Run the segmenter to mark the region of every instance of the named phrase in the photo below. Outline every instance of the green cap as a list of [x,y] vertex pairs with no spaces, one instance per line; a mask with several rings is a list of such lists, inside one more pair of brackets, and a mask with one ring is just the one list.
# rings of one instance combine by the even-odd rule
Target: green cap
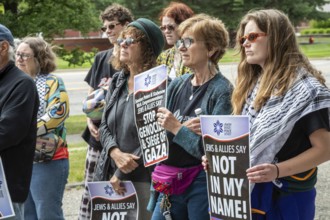
[[128,26],[132,26],[144,32],[144,33],[147,37],[151,45],[155,56],[158,57],[161,52],[162,52],[164,45],[164,38],[162,32],[158,26],[155,23],[148,19],[144,18],[140,18],[130,23]]

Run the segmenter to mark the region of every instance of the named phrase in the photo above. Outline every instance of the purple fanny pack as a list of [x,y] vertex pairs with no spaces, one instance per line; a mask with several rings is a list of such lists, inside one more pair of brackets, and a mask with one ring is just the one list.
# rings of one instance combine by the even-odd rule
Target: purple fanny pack
[[180,168],[161,164],[157,165],[152,173],[152,184],[155,190],[162,193],[169,195],[178,195],[184,193],[185,191],[190,185],[194,180],[199,173],[203,169],[202,165],[200,165],[188,168]]

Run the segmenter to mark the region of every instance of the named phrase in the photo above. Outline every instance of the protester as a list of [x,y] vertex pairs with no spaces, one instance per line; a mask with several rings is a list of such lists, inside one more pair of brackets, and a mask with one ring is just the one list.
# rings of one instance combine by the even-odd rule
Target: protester
[[[153,213],[152,220],[167,219],[162,215],[170,213],[172,219],[188,219],[192,220],[209,219],[206,177],[201,165],[201,158],[204,153],[200,130],[200,122],[194,111],[200,107],[203,115],[223,115],[230,114],[232,110],[230,100],[232,89],[232,84],[218,71],[217,64],[224,54],[229,41],[228,33],[222,21],[204,14],[199,14],[184,21],[178,28],[178,32],[181,39],[176,43],[182,57],[183,64],[192,70],[191,74],[186,74],[176,78],[171,83],[168,89],[168,95],[167,108],[159,108],[157,115],[157,120],[168,132],[168,138],[170,143],[169,150],[169,158],[155,167],[155,173],[161,177],[166,178],[169,173],[165,174],[157,173],[166,170],[173,173],[177,176],[178,172],[182,172],[182,178],[187,178],[182,180],[187,187],[184,191],[177,194],[170,195],[164,193],[160,193]],[[150,206],[154,202],[150,200]],[[169,207],[165,204],[171,204]]]
[[[87,126],[82,136],[84,140],[88,143],[85,167],[85,189],[82,197],[79,214],[79,219],[90,219],[91,208],[89,191],[87,183],[92,181],[94,177],[95,166],[96,166],[102,148],[99,139],[99,127],[101,118],[103,111],[104,103],[100,105],[94,105],[95,109],[90,110],[92,117],[87,116]],[[104,99],[105,93],[108,88],[111,78],[117,70],[109,63],[114,53],[114,49],[113,47],[107,50],[99,52],[95,57],[94,62],[85,79],[89,86],[88,96],[99,97],[92,94],[99,92]],[[112,4],[101,13],[100,18],[103,23],[102,31],[106,33],[111,45],[117,44],[116,43],[118,36],[123,29],[133,20],[133,16],[130,10],[118,4]],[[87,104],[83,106],[89,106]],[[92,103],[93,99],[91,99]]]
[[126,190],[120,183],[124,180],[132,181],[137,191],[139,203],[139,219],[150,219],[150,213],[145,210],[148,202],[151,179],[150,169],[144,167],[141,152],[141,148],[135,123],[134,118],[133,92],[134,88],[134,76],[145,71],[150,69],[156,65],[156,58],[160,53],[164,45],[164,41],[162,33],[158,26],[150,20],[144,18],[140,18],[132,22],[123,31],[117,41],[120,48],[113,61],[115,68],[123,70],[115,74],[110,85],[106,102],[106,106],[100,127],[100,139],[103,147],[95,176],[95,180],[109,180],[117,194],[122,194]]
[[181,57],[178,49],[174,46],[176,42],[179,38],[177,27],[185,20],[193,16],[194,14],[193,10],[184,3],[172,2],[167,7],[163,9],[160,15],[159,19],[161,23],[160,29],[162,30],[166,40],[166,42],[171,48],[166,50],[161,53],[157,60],[158,65],[165,64],[167,68],[168,75],[172,78],[174,78],[185,73],[190,72],[189,68],[185,67],[182,63]]
[[[234,114],[248,115],[250,119],[250,149],[251,167],[247,171],[247,176],[253,187],[251,198],[253,219],[266,219],[287,220],[292,219],[309,220],[314,219],[315,211],[315,198],[316,194],[315,185],[317,178],[317,166],[330,159],[329,106],[330,108],[330,90],[324,86],[325,80],[319,71],[314,68],[300,50],[296,38],[294,28],[285,14],[278,10],[270,9],[250,12],[242,18],[237,34],[237,46],[240,50],[241,58],[238,67],[238,75],[232,99]],[[203,162],[206,167],[207,161],[204,156]]]
[[14,219],[19,220],[24,220],[24,202],[28,195],[32,171],[34,148],[36,143],[37,121],[37,114],[39,103],[37,90],[33,80],[15,66],[14,59],[14,39],[9,29],[1,24],[0,25],[0,113],[0,154],[9,192],[15,213]]
[[[66,130],[64,123],[69,114],[69,101],[64,84],[61,78],[52,74],[56,68],[55,61],[56,57],[50,45],[40,37],[25,37],[18,46],[16,53],[16,66],[30,76],[35,82],[38,91],[40,104],[37,116],[38,122],[37,126],[38,128],[36,137],[37,139],[30,190],[28,198],[25,202],[25,220],[40,219],[64,219],[62,208],[62,200],[69,171],[69,155],[66,140]],[[48,153],[44,154],[43,150],[49,150],[52,149],[54,154]],[[44,143],[46,148],[42,149],[41,142],[46,140]]]

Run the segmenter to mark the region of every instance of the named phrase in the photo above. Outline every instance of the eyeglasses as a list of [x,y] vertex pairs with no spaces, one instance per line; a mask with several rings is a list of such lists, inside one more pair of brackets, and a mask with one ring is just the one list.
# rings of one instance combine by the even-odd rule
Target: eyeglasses
[[189,48],[194,41],[192,38],[182,38],[184,39],[180,39],[176,41],[175,45],[178,49],[181,45],[185,48]]
[[108,26],[104,27],[101,28],[101,31],[105,32],[108,30],[106,29],[112,30],[118,25],[122,23],[117,23],[115,24],[109,24]]
[[126,38],[118,38],[117,40],[117,44],[120,45],[123,43],[127,46],[131,46],[129,45],[134,44],[138,42],[138,40],[136,39],[134,39],[130,37]]
[[32,58],[32,55],[23,53],[16,53],[16,59],[20,58],[21,59],[25,61],[28,60],[31,56]]
[[239,41],[242,46],[245,42],[247,40],[252,43],[254,43],[257,39],[258,37],[263,36],[267,36],[267,34],[265,33],[256,33],[252,32],[245,36],[242,36]]
[[161,31],[165,31],[167,29],[169,31],[174,31],[176,28],[176,26],[171,24],[167,24],[169,25],[164,25],[160,26]]

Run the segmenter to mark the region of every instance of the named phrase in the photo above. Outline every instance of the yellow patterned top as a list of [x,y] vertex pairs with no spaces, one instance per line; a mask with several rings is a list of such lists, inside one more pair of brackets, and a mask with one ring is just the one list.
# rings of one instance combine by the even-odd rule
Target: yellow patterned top
[[182,75],[186,73],[191,73],[191,69],[187,67],[183,66],[180,54],[178,52],[176,55],[175,51],[176,52],[175,46],[171,48],[164,51],[159,55],[157,59],[157,63],[158,65],[162,65],[163,64],[167,66],[167,73],[169,76],[172,69],[173,68],[174,68],[176,75],[176,77]]

